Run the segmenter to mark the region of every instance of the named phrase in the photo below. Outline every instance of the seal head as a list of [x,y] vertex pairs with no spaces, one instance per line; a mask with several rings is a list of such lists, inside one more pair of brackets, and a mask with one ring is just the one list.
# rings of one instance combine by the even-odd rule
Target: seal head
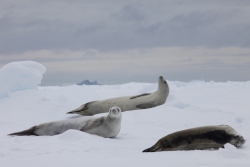
[[121,116],[121,109],[119,107],[115,106],[111,108],[110,108],[109,112],[109,116],[112,118],[122,117]]
[[230,142],[230,144],[234,145],[236,147],[240,147],[246,142],[244,138],[242,137],[244,136],[236,135],[238,136],[233,136]]

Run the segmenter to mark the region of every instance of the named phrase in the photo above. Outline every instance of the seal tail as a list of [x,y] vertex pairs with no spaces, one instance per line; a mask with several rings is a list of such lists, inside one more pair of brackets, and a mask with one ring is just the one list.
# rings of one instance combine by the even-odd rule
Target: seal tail
[[161,149],[161,147],[159,143],[157,142],[156,144],[151,147],[144,150],[141,152],[154,152],[162,150]]
[[14,136],[12,135],[21,136],[28,136],[33,135],[38,136],[38,135],[34,133],[36,129],[36,126],[34,126],[26,130],[22,131],[9,134],[8,135]]

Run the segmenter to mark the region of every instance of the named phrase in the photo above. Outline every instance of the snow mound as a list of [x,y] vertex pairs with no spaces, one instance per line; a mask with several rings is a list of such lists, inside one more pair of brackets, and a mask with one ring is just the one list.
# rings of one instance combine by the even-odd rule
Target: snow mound
[[0,69],[0,98],[6,96],[7,96],[8,93],[18,91],[30,89],[37,89],[39,84],[40,84],[43,77],[43,75],[46,71],[46,68],[42,65],[36,62],[32,61],[23,61],[19,62],[12,62],[4,66]]

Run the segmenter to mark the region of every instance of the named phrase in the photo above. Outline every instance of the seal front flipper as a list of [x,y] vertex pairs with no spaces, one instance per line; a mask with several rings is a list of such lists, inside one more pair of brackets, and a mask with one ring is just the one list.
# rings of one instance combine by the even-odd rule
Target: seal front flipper
[[130,97],[130,99],[134,99],[139,97],[146,96],[150,95],[152,93],[146,93],[142,94],[135,96]]
[[104,123],[104,118],[102,117],[99,118],[94,120],[89,121],[89,122],[80,130],[84,132],[96,127],[100,125],[102,125],[103,121]]
[[158,106],[153,102],[151,103],[145,103],[137,105],[136,107],[142,109],[152,108]]
[[86,114],[83,114],[87,116],[88,115],[92,116],[90,115],[94,115],[87,112],[85,111],[89,109],[89,107],[88,106],[92,103],[96,102],[97,101],[93,101],[91,102],[89,102],[82,105],[78,108],[69,112],[66,113],[69,114],[76,114],[74,113],[78,114],[79,112],[83,112]]

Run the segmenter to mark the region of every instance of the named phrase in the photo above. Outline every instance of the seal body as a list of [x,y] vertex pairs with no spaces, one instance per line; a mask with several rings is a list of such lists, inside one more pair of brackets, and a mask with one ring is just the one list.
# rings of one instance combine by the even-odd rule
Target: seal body
[[90,134],[94,134],[100,136],[108,138],[114,137],[120,132],[121,126],[121,121],[122,117],[121,110],[119,107],[112,107],[109,111],[108,115],[106,116],[101,117],[97,118],[92,116],[88,116],[75,119],[57,121],[45,123],[32,127],[29,129],[23,131],[10,134],[11,135],[16,135],[23,136],[27,135],[46,136],[51,136],[55,135],[60,134],[70,129],[73,129],[85,132]]
[[237,132],[231,127],[226,125],[220,125],[218,126],[206,126],[189,129],[184,130],[172,133],[160,139],[156,144],[149,148],[144,150],[143,152],[149,152],[166,151],[187,150],[192,150],[215,149],[224,148],[225,143],[229,143],[235,146],[235,147],[239,147],[245,143],[245,139]]
[[159,78],[158,84],[158,88],[155,92],[151,93],[145,93],[140,95],[132,96],[127,96],[108,99],[100,101],[94,101],[86,103],[82,105],[78,108],[72,111],[68,112],[68,114],[74,114],[74,113],[83,115],[88,116],[94,115],[100,113],[107,112],[110,107],[114,106],[118,106],[123,111],[136,110],[141,109],[145,109],[155,107],[161,105],[165,103],[169,93],[169,87],[167,83],[161,75]]

